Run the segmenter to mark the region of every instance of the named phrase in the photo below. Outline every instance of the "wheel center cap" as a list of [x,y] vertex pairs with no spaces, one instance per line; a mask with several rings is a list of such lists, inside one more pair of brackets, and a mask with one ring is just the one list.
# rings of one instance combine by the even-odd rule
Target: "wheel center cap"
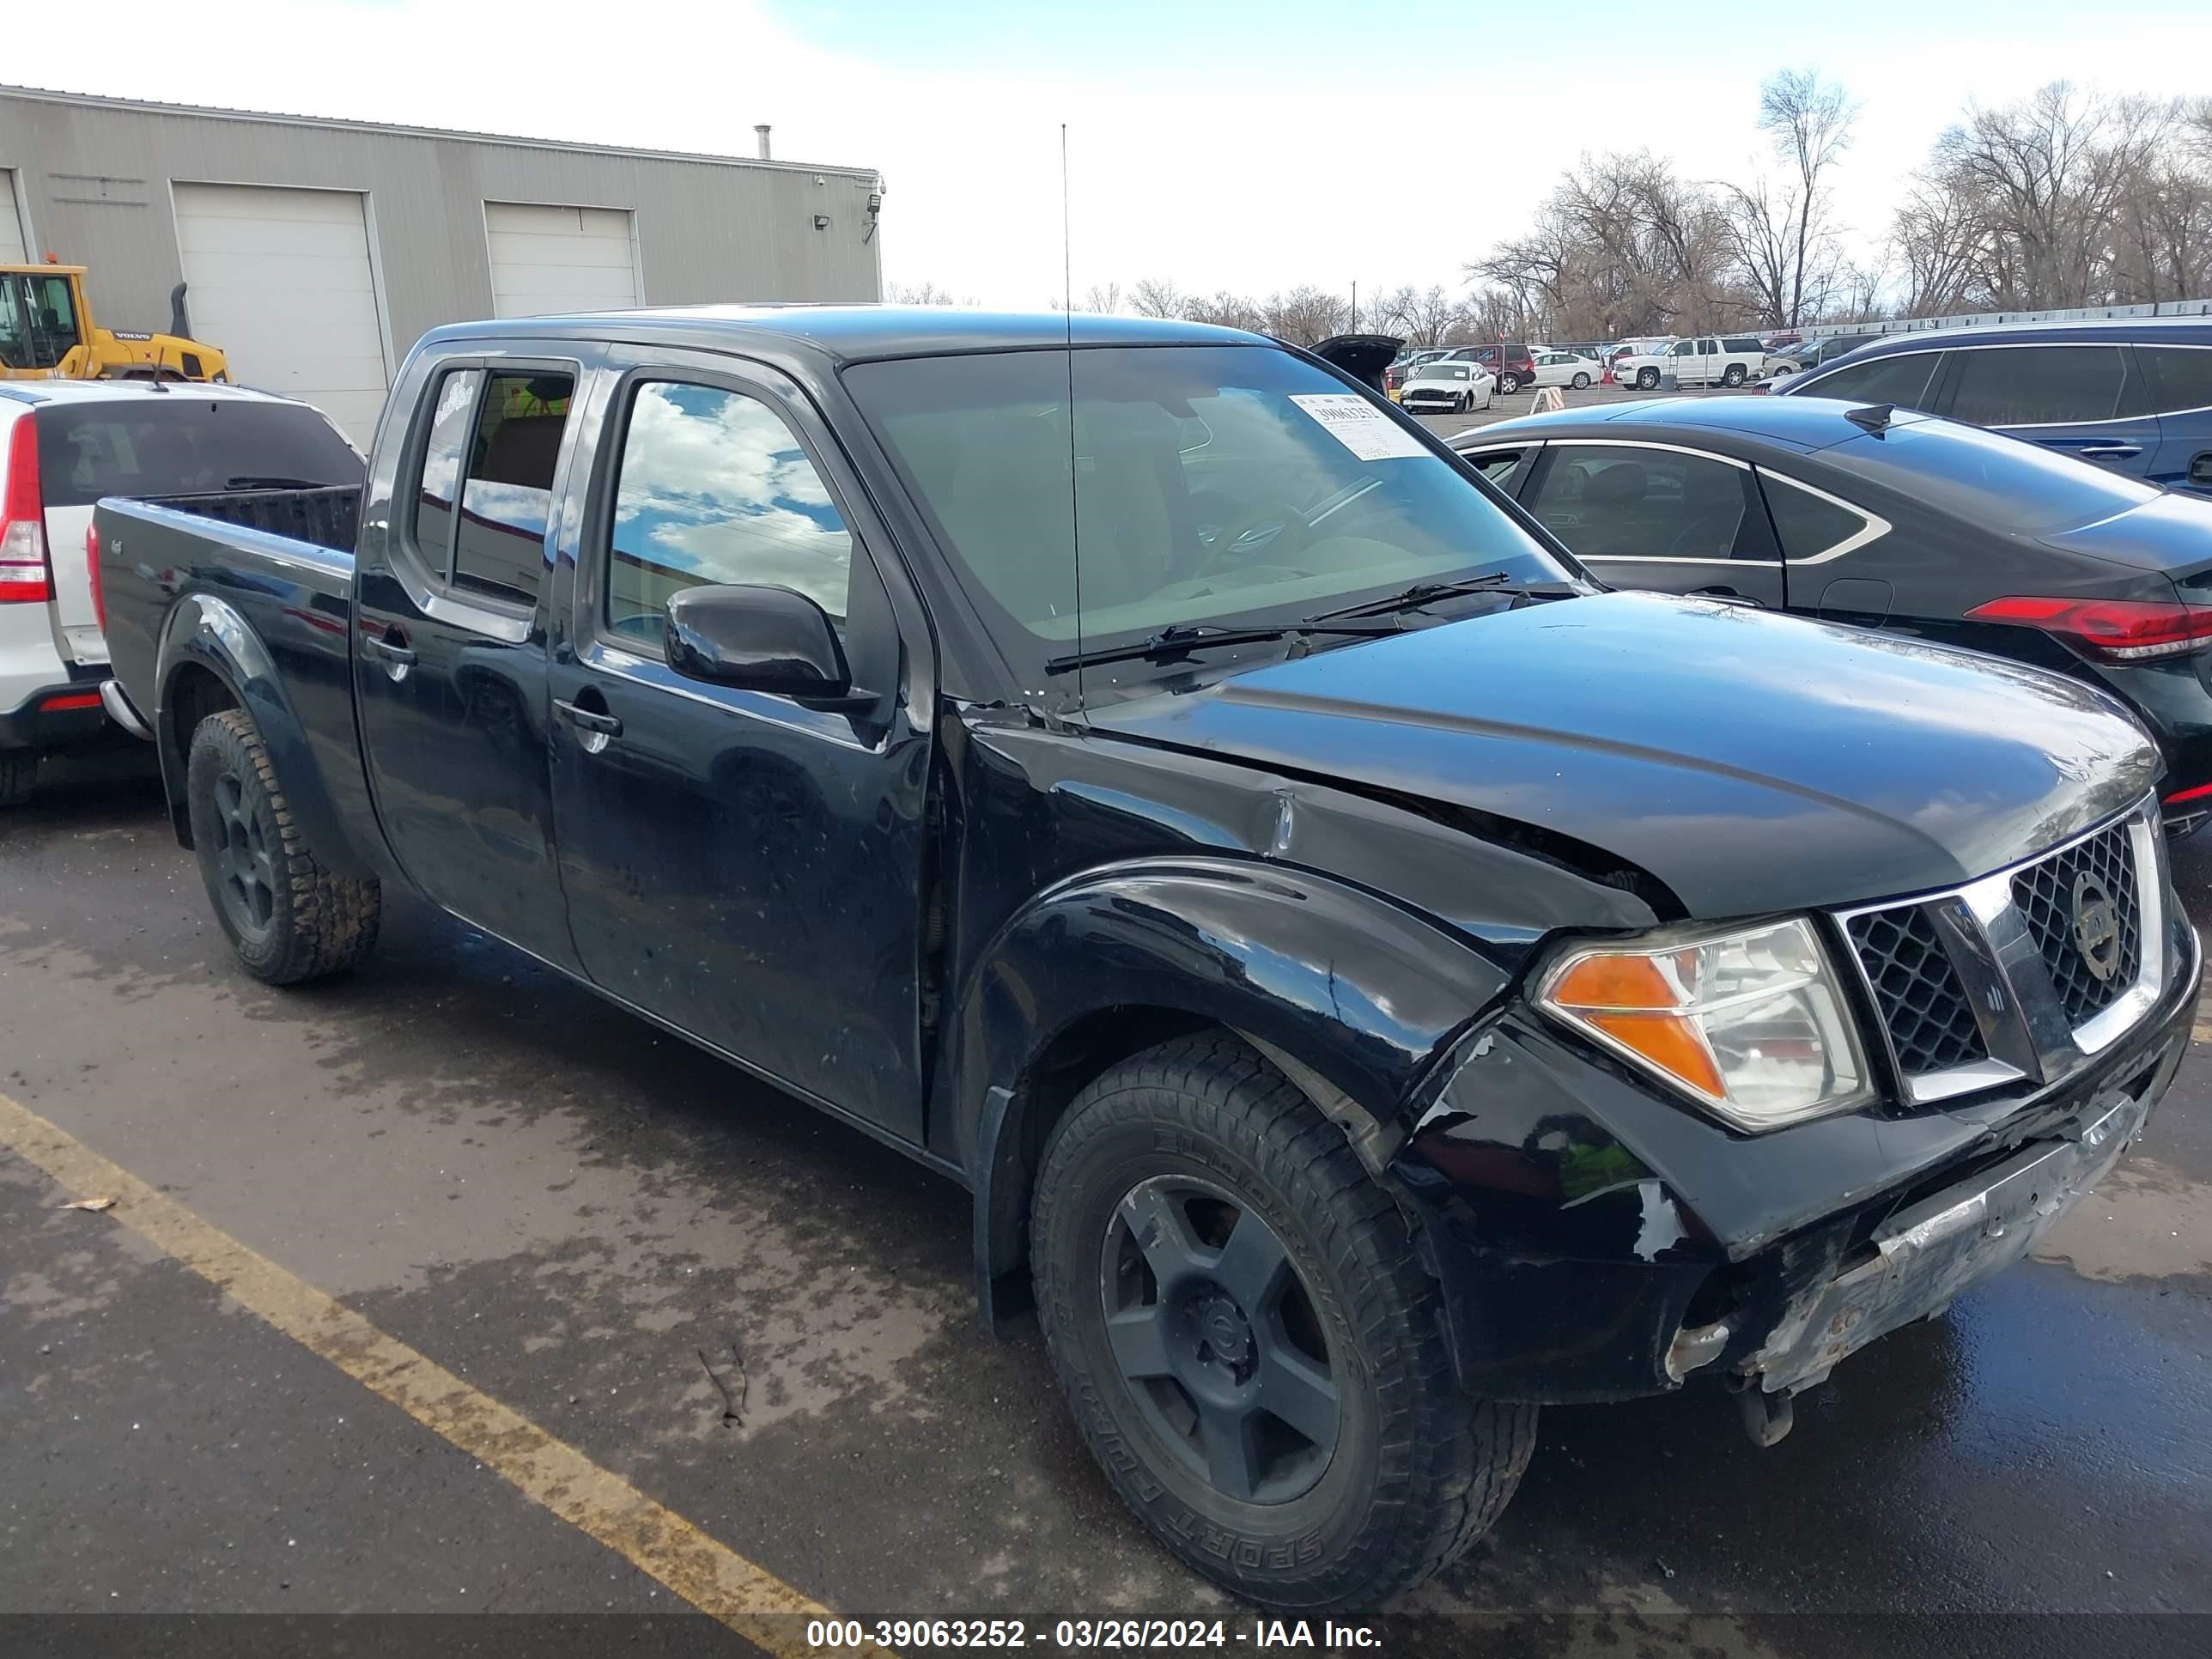
[[1254,1338],[1247,1318],[1231,1300],[1216,1296],[1202,1304],[1198,1319],[1199,1330],[1217,1359],[1231,1366],[1240,1366],[1249,1360]]

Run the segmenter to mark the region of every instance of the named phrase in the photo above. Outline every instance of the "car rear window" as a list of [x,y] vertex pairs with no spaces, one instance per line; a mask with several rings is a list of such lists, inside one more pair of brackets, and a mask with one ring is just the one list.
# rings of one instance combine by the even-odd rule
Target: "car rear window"
[[49,507],[88,505],[104,495],[158,496],[259,487],[360,486],[364,480],[364,461],[319,411],[306,404],[210,398],[175,393],[43,404],[36,412],[43,498]]
[[1823,453],[1851,471],[1944,513],[2001,531],[2038,536],[2097,522],[2159,499],[2162,492],[2152,485],[2027,441],[1954,422],[1929,419],[1894,423],[1881,433],[1858,435]]

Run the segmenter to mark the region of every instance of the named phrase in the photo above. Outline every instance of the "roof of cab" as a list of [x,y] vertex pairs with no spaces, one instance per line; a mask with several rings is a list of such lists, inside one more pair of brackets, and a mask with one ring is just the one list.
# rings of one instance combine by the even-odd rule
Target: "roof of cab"
[[[1591,435],[1622,427],[1732,431],[1806,450],[1820,448],[1861,435],[1863,428],[1847,419],[1850,410],[1865,406],[1865,402],[1805,397],[1780,399],[1763,395],[1647,399],[1522,416],[1452,434],[1450,443],[1456,448],[1480,447],[1492,441],[1538,436]],[[1929,418],[1899,409],[1891,417],[1899,422]]]
[[902,357],[1053,348],[1064,345],[1250,345],[1275,343],[1243,331],[1178,320],[1046,313],[1007,313],[954,307],[866,304],[723,305],[580,313],[458,324],[433,330],[425,343],[447,343],[482,338],[649,336],[709,347],[770,343],[842,363]]

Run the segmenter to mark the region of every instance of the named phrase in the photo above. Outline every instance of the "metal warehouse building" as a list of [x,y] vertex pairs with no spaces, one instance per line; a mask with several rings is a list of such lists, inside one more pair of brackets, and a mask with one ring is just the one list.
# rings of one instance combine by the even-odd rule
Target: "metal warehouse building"
[[244,113],[0,87],[0,263],[47,256],[87,266],[94,320],[110,328],[166,328],[173,285],[185,282],[191,333],[228,351],[234,380],[314,401],[364,447],[398,363],[422,331],[449,320],[594,307],[747,300],[872,301],[879,297],[881,179],[875,169],[605,148],[297,117]]

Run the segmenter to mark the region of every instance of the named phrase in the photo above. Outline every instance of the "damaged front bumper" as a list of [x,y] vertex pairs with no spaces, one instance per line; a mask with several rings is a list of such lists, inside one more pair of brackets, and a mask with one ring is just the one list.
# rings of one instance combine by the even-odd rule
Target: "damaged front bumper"
[[1822,1382],[1837,1363],[1881,1335],[1921,1318],[1939,1315],[1960,1291],[2022,1259],[2056,1221],[2109,1171],[2141,1128],[2148,1113],[2152,1090],[2103,1101],[2060,1139],[2035,1141],[1993,1168],[1912,1204],[1875,1227],[1866,1255],[1793,1300],[1782,1318],[1736,1369],[1766,1393],[1793,1392]]
[[1729,1134],[1533,1018],[1508,1009],[1470,1041],[1427,1103],[1390,1167],[1402,1201],[1417,1215],[1425,1262],[1442,1285],[1459,1377],[1471,1391],[1498,1399],[1560,1403],[1626,1399],[1714,1379],[1742,1391],[1754,1437],[1771,1443],[1787,1426],[1787,1400],[1883,1334],[1942,1311],[1959,1292],[2014,1264],[2112,1168],[2165,1093],[2188,1047],[2201,964],[2193,929],[2179,914],[2168,917],[2171,969],[2153,1007],[2075,1074],[2034,1091],[2002,1091],[1939,1106],[1842,1114],[1761,1137]]

